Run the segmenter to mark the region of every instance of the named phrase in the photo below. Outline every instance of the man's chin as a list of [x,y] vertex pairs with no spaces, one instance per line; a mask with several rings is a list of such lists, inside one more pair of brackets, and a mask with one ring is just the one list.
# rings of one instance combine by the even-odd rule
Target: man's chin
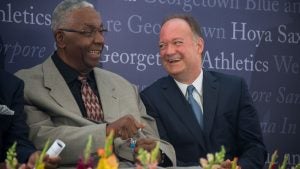
[[174,67],[170,68],[170,67],[166,69],[167,73],[171,75],[172,76],[176,76],[183,72],[182,68],[176,67],[177,68]]
[[87,63],[87,65],[91,68],[93,68],[99,65],[100,61],[99,63],[100,59],[101,58],[96,58],[94,59],[90,59]]
[[98,64],[91,64],[89,67],[89,69],[92,69],[98,66],[100,64],[96,63]]

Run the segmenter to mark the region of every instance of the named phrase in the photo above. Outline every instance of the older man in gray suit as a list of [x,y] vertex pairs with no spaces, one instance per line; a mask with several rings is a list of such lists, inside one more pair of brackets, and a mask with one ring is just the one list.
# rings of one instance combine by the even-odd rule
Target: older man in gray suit
[[[138,95],[136,88],[123,78],[118,75],[96,67],[99,62],[100,56],[103,49],[104,41],[103,33],[105,30],[99,13],[94,9],[93,5],[85,1],[79,0],[64,0],[55,9],[53,13],[51,27],[56,41],[57,49],[45,62],[32,68],[25,70],[21,70],[15,74],[25,81],[25,110],[28,115],[28,123],[30,127],[30,138],[34,143],[37,148],[42,148],[47,139],[54,139],[58,138],[62,140],[66,143],[66,147],[61,155],[63,164],[72,166],[76,164],[78,158],[84,149],[88,136],[93,135],[93,142],[92,153],[96,152],[97,148],[104,146],[105,137],[112,129],[116,133],[114,141],[115,152],[121,160],[134,161],[134,155],[139,148],[143,148],[149,151],[154,148],[158,135],[155,120],[146,114],[145,108]],[[173,147],[166,142],[161,141],[161,159],[168,156],[169,164],[176,164],[175,159],[175,153]],[[130,149],[128,142],[129,139],[136,136],[140,128],[143,128],[143,138],[138,137],[135,149]]]

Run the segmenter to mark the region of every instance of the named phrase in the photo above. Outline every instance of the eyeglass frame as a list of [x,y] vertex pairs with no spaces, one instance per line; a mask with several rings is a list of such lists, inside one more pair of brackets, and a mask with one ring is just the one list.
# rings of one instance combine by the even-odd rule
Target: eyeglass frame
[[72,29],[64,28],[60,28],[57,30],[68,32],[72,32],[80,34],[86,37],[91,37],[95,36],[96,32],[99,32],[102,36],[103,34],[103,33],[108,31],[108,30],[102,27],[100,28],[91,28],[91,31],[83,30],[85,29],[80,30]]

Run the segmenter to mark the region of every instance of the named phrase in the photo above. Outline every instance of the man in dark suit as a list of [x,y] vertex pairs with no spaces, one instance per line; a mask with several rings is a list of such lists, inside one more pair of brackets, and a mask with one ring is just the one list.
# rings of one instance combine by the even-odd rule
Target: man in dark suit
[[216,72],[208,71],[202,69],[202,53],[204,46],[204,42],[198,25],[194,18],[184,15],[176,15],[166,18],[161,27],[159,44],[162,63],[169,76],[160,79],[140,93],[147,110],[147,113],[156,119],[159,132],[161,138],[171,143],[175,149],[178,166],[186,166],[199,165],[199,157],[206,157],[206,153],[213,153],[219,151],[223,144],[226,150],[226,159],[230,159],[224,162],[223,168],[227,168],[231,165],[231,161],[234,157],[238,157],[238,165],[245,169],[262,169],[266,156],[266,152],[261,133],[258,116],[254,107],[245,82],[241,78]]
[[[29,128],[26,123],[26,115],[23,110],[24,106],[23,99],[23,94],[24,84],[21,80],[14,76],[0,69],[0,127],[0,167],[3,167],[6,156],[7,150],[12,146],[15,141],[17,142],[17,149],[16,147],[17,154],[17,158],[19,163],[26,163],[28,164],[21,167],[25,168],[33,168],[39,153],[28,139]],[[58,157],[48,158],[48,155],[45,159],[46,164],[46,168],[56,168],[58,163],[61,159]]]
[[0,101],[1,111],[0,118],[1,128],[0,135],[1,133],[0,143],[1,141],[0,161],[3,162],[6,156],[6,152],[11,145],[17,140],[17,148],[18,160],[22,163],[26,161],[31,154],[36,151],[34,147],[31,142],[27,139],[28,133],[28,127],[25,122],[26,115],[23,111],[23,90],[24,86],[23,82],[19,79],[8,73],[0,69]]

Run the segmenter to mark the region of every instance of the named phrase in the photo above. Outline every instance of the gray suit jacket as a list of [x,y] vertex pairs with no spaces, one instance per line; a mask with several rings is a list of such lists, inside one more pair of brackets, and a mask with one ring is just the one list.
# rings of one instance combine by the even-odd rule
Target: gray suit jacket
[[[32,68],[25,70],[20,70],[15,74],[25,81],[25,110],[28,116],[27,121],[30,127],[30,138],[38,149],[42,149],[47,139],[54,140],[58,138],[66,143],[66,147],[61,155],[62,159],[62,164],[71,165],[75,165],[79,157],[82,153],[85,147],[87,139],[89,135],[93,135],[93,142],[92,153],[96,153],[97,148],[103,147],[106,135],[106,123],[98,124],[83,118],[79,108],[68,86],[50,57],[45,62]],[[144,131],[147,136],[154,138],[159,138],[155,121],[154,119],[146,114],[145,108],[138,95],[136,88],[126,80],[118,75],[98,68],[93,69],[103,109],[105,122],[112,122],[127,114],[131,114],[138,120],[146,124]],[[117,137],[114,142],[115,151],[118,156],[131,161],[133,160],[133,156],[126,142]],[[175,152],[172,146],[168,142],[161,141],[161,150],[166,153],[170,160],[176,165]]]

